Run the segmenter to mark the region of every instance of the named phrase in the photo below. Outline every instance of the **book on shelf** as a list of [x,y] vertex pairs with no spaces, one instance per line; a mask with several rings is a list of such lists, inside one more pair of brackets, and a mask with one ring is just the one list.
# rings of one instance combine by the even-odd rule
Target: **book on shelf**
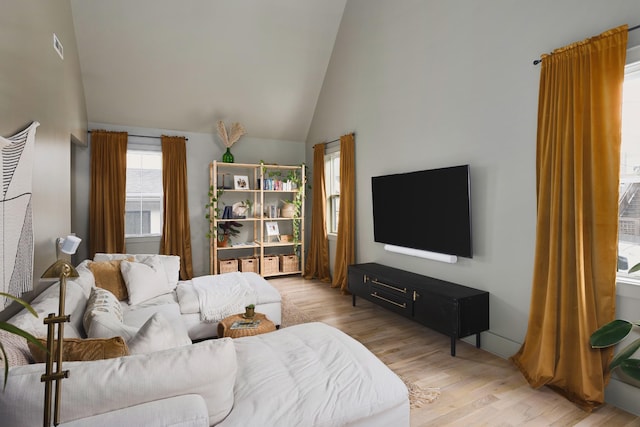
[[234,321],[230,328],[231,329],[233,330],[238,329],[254,329],[258,327],[260,325],[261,321],[258,319],[253,320],[247,319],[245,320],[240,320]]
[[230,206],[225,206],[223,212],[222,219],[231,219],[232,217],[232,207]]
[[232,247],[255,247],[259,245],[255,242],[238,242],[233,244],[232,243]]

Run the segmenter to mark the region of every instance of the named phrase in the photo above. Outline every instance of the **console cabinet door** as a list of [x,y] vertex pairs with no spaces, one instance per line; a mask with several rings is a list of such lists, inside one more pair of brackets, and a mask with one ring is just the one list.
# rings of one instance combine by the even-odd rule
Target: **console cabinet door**
[[432,329],[453,337],[458,337],[459,328],[458,327],[458,312],[457,301],[448,298],[444,298],[423,291],[419,292],[414,303],[414,317],[416,321]]
[[369,300],[373,299],[370,296],[370,286],[369,281],[367,275],[363,272],[355,268],[349,267],[348,272],[348,291],[354,295],[354,306],[355,304],[355,296],[361,297]]

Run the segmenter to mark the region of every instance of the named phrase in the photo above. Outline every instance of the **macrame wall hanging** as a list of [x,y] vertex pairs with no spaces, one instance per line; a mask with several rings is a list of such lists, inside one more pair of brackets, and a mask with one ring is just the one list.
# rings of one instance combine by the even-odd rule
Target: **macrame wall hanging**
[[[0,249],[0,291],[16,296],[33,289],[33,272],[34,244],[32,220],[32,175],[34,155],[35,133],[39,123],[34,121],[25,129],[15,135],[5,138],[0,136],[0,178],[2,182],[0,204],[0,234],[1,238]],[[0,296],[0,310],[10,303],[9,299]]]

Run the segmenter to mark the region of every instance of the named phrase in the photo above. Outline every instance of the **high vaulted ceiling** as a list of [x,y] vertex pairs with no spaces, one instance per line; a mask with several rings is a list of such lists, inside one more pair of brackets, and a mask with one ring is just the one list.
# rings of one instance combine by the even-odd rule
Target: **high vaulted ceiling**
[[307,135],[344,9],[345,0],[71,0],[73,16],[89,122],[208,133],[214,133],[216,120],[240,121],[252,137],[304,142]]

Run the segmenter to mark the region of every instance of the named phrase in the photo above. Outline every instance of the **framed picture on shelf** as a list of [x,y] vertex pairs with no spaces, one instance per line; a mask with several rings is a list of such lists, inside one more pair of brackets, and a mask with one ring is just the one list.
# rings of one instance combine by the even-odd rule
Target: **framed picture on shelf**
[[233,188],[232,181],[232,177],[230,174],[224,173],[217,173],[217,188],[224,189],[231,189]]
[[279,230],[278,223],[274,221],[267,221],[269,222],[265,222],[266,233],[267,237],[267,241],[274,241],[272,240],[278,241],[279,237]]
[[234,175],[234,189],[237,190],[246,190],[250,189],[249,184],[248,176],[244,176]]

